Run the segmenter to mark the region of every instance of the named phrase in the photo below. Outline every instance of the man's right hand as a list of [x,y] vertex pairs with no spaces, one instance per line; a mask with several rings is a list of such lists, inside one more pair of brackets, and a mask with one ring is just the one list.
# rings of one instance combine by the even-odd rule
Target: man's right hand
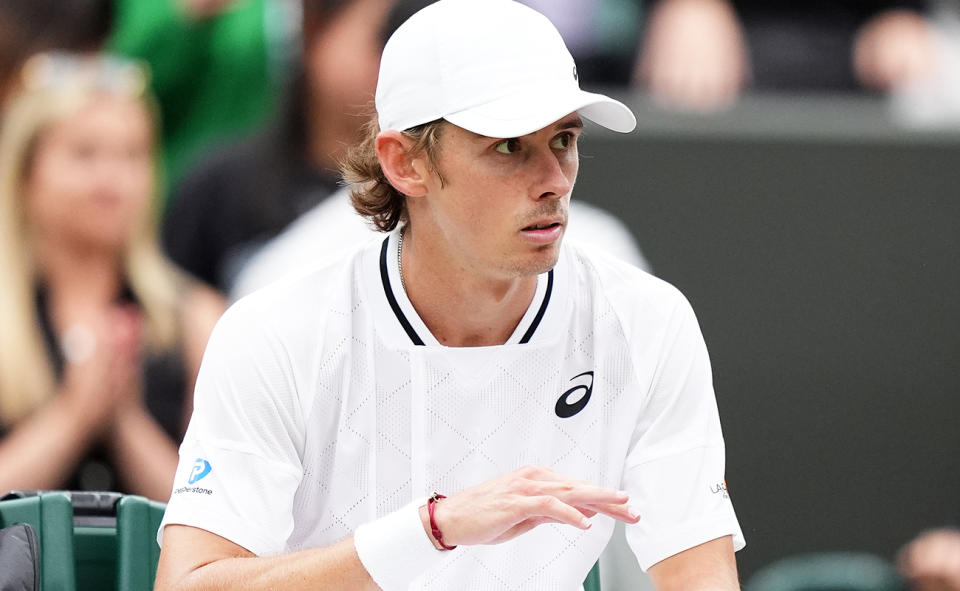
[[[497,544],[510,540],[544,523],[562,523],[586,530],[591,526],[589,518],[600,513],[627,523],[636,523],[641,517],[628,503],[627,492],[595,486],[583,481],[567,478],[547,468],[534,466],[527,466],[487,481],[438,501],[435,507],[434,518],[445,544],[449,546],[460,545]],[[421,520],[430,539],[439,547],[432,534],[427,507],[420,508]]]

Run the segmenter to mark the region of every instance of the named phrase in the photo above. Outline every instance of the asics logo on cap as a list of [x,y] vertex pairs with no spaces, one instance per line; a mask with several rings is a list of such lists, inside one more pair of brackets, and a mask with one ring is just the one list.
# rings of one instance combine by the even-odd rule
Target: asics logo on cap
[[[557,401],[555,407],[555,411],[558,417],[563,418],[568,418],[573,416],[580,412],[588,403],[591,397],[594,378],[593,370],[580,373],[569,381],[573,382],[579,378],[589,377],[589,384],[581,383],[565,391]],[[579,397],[575,396],[580,393]]]

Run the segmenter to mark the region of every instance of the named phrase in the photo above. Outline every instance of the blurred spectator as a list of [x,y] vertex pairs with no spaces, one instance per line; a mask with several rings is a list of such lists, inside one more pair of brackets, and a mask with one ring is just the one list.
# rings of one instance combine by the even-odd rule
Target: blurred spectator
[[898,568],[912,591],[960,591],[960,530],[949,528],[927,531],[920,535],[901,550],[898,557]]
[[84,52],[100,49],[113,25],[113,0],[0,0],[0,103],[6,94],[9,84],[19,72],[22,65],[33,54],[54,49]]
[[650,9],[641,60],[636,75],[660,103],[684,109],[707,111],[730,105],[747,84],[758,90],[795,91],[809,90],[834,91],[876,90],[884,92],[934,75],[939,59],[932,26],[923,15],[924,0],[854,0],[799,2],[780,0],[659,0]]
[[732,7],[726,0],[661,0],[652,9],[648,18],[641,57],[636,75],[636,82],[646,85],[654,99],[666,106],[685,110],[708,111],[727,107],[736,99],[749,77],[747,50],[743,32]]
[[177,192],[164,224],[164,244],[172,260],[199,278],[227,294],[245,261],[266,241],[338,188],[337,162],[345,146],[353,142],[374,91],[383,41],[382,32],[392,0],[304,0],[303,41],[303,61],[295,75],[278,119],[266,130],[213,154],[188,174]]
[[947,128],[960,129],[960,0],[941,0],[932,2],[930,16],[936,31],[935,40],[938,50],[937,70],[932,78],[897,89],[892,96],[891,104],[896,121],[904,126],[943,129]]
[[630,84],[642,29],[642,19],[641,0],[518,0],[548,17],[558,29],[577,64],[580,83],[584,86],[626,86]]
[[145,95],[147,74],[135,64],[112,58],[56,53],[33,57],[24,68],[22,82],[10,93],[0,135],[0,319],[0,488],[118,490],[164,500],[168,497],[177,460],[176,448],[191,409],[190,393],[209,331],[224,306],[220,298],[186,279],[161,256],[156,240],[153,200],[155,190],[154,113]]
[[151,69],[151,84],[160,106],[166,179],[170,188],[175,188],[182,175],[205,149],[227,138],[245,133],[265,122],[274,110],[289,56],[294,19],[287,15],[294,0],[116,0],[116,26],[108,45],[112,51],[147,62]]

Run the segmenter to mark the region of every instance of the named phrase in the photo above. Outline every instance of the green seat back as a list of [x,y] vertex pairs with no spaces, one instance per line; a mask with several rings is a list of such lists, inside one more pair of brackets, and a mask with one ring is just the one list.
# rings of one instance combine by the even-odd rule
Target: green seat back
[[600,583],[599,562],[597,562],[588,574],[583,584],[584,591],[600,591]]
[[138,496],[125,496],[117,503],[117,591],[147,591],[153,588],[160,548],[156,541],[156,536],[166,505]]
[[72,507],[69,495],[62,492],[45,492],[36,496],[0,501],[0,528],[19,523],[28,523],[36,530],[39,544],[41,563],[41,585],[45,591],[76,591],[75,563],[73,537],[73,518]]
[[103,591],[116,589],[116,564],[117,542],[115,528],[108,526],[81,526],[75,525],[73,529],[73,540],[76,570],[76,585],[77,591]]
[[156,535],[166,505],[139,496],[122,496],[109,511],[115,511],[115,522],[110,515],[102,515],[101,523],[87,522],[76,526],[70,493],[45,491],[32,496],[0,501],[0,527],[21,523],[29,523],[37,531],[41,558],[41,583],[44,591],[152,591],[159,554]]
[[905,591],[906,587],[892,565],[883,559],[870,554],[850,552],[831,552],[798,555],[779,560],[755,573],[745,587],[745,591]]

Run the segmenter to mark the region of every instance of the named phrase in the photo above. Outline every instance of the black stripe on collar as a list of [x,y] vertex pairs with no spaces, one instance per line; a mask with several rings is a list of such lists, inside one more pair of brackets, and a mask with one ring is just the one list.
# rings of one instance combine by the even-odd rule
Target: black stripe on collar
[[415,346],[425,346],[424,341],[418,335],[402,311],[393,293],[388,275],[387,258],[389,235],[383,242],[380,258],[380,272],[384,291],[390,306],[401,325]]
[[525,344],[529,342],[539,325],[544,315],[550,299],[552,291],[554,276],[554,270],[550,269],[548,276],[548,281],[544,297],[541,305],[536,315],[531,324],[519,342],[521,344]]
[[[380,273],[385,295],[392,310],[408,336],[414,345],[421,346],[425,345],[402,311],[391,288],[391,284],[388,274],[387,259],[389,236],[383,240],[380,257]],[[552,268],[548,273],[548,280],[543,300],[539,309],[531,324],[519,342],[519,344],[525,344],[529,342],[539,326],[547,309],[551,297],[554,278],[554,271]]]

